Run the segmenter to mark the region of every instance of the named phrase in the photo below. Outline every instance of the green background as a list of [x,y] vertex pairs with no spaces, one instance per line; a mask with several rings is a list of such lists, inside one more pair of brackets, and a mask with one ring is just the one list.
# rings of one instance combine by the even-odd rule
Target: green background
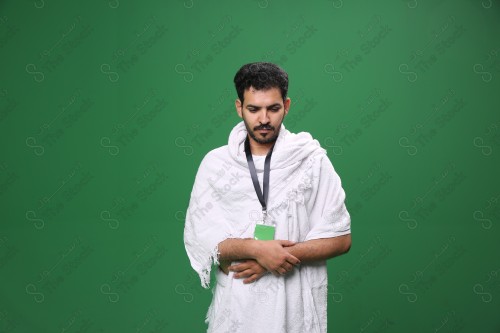
[[289,73],[291,108],[284,124],[292,132],[309,131],[323,146],[341,178],[352,219],[352,247],[349,253],[329,261],[328,320],[330,332],[500,332],[500,196],[498,170],[500,158],[500,1],[320,1],[308,3],[272,0],[214,1],[81,1],[0,1],[0,307],[0,332],[203,332],[205,316],[212,294],[201,288],[199,278],[190,267],[183,243],[184,217],[198,165],[207,151],[226,144],[230,129],[240,121],[234,107],[236,96],[232,80],[240,65],[255,61],[272,61],[282,66]]

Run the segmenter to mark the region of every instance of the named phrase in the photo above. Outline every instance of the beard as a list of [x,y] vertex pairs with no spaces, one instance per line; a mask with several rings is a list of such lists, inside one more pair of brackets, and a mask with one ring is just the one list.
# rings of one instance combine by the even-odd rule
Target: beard
[[[271,126],[270,124],[266,124],[257,126],[252,130],[249,126],[245,118],[243,116],[243,120],[248,133],[253,140],[260,144],[263,144],[272,143],[276,141],[279,135],[280,129],[285,116],[283,113],[283,117],[277,127]],[[256,136],[255,131],[260,130],[263,129],[271,130],[273,132],[269,132],[264,139],[261,139]]]

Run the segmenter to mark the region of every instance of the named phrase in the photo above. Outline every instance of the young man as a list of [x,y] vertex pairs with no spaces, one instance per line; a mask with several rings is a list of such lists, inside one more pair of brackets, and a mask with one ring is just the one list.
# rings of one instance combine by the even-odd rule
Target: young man
[[208,332],[298,332],[327,332],[327,292],[328,284],[326,260],[350,251],[351,242],[350,216],[345,206],[345,194],[339,177],[324,150],[308,132],[290,133],[282,123],[289,111],[291,100],[287,96],[289,75],[273,63],[260,62],[243,65],[233,78],[239,99],[235,102],[237,114],[244,120],[232,128],[227,145],[212,150],[202,160],[196,176],[186,216],[184,239],[187,253],[193,268],[199,275],[203,287],[209,288],[211,266],[219,265],[215,274],[217,280],[212,301],[207,314]]

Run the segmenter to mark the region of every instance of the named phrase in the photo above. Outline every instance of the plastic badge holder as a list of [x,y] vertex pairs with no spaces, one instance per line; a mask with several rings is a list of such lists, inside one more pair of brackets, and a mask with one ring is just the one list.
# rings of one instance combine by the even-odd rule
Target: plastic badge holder
[[261,224],[256,224],[255,226],[254,239],[259,240],[273,240],[274,238],[275,231],[275,227],[273,226]]

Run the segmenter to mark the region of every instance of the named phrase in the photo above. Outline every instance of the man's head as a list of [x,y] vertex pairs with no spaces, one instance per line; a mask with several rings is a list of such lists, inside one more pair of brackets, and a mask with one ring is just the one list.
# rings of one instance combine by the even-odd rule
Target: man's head
[[243,120],[250,136],[254,140],[258,143],[263,144],[272,143],[277,139],[282,122],[290,107],[290,98],[286,97],[288,89],[288,76],[286,72],[275,64],[263,62],[258,62],[243,65],[236,74],[234,78],[235,87],[239,98],[235,102],[236,107],[238,114]]

